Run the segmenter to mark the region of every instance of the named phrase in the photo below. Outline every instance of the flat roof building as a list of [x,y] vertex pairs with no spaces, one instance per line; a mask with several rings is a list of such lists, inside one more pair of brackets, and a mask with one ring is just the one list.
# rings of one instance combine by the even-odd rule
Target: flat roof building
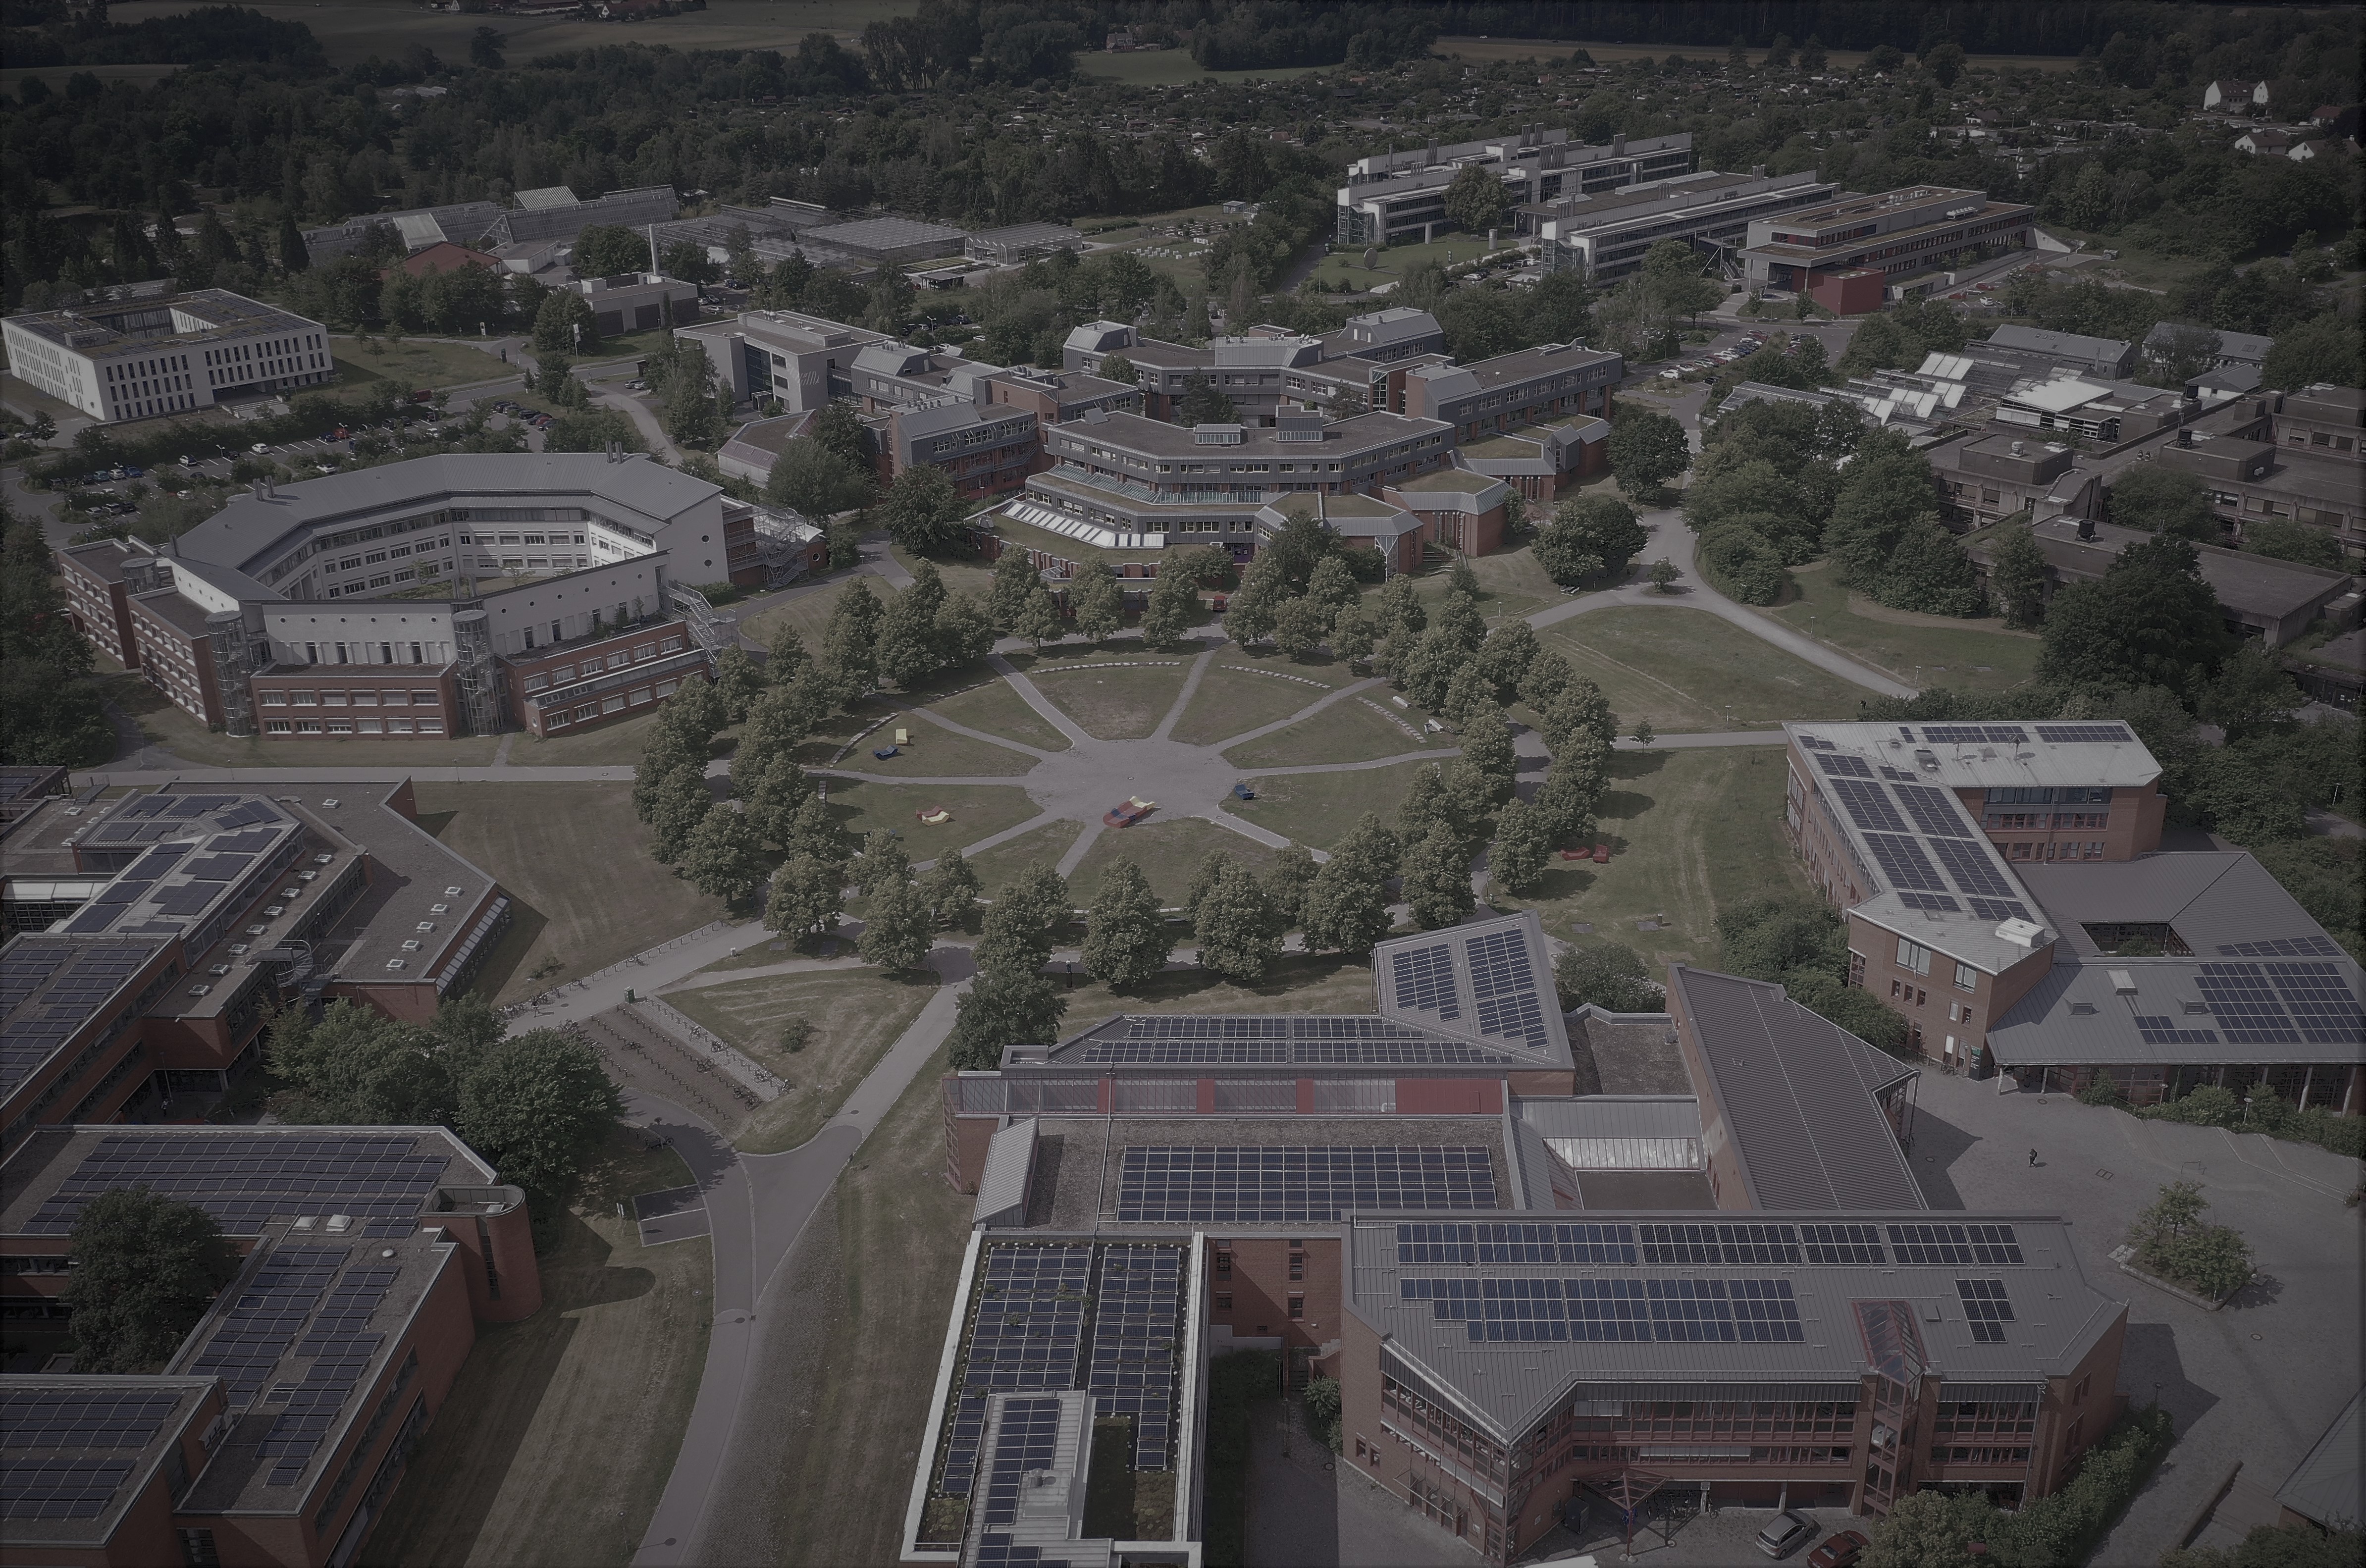
[[[2201,574],[2220,604],[2226,630],[2274,650],[2301,637],[2320,616],[2330,616],[2338,624],[2355,624],[2360,605],[2358,578],[2341,570],[2312,566],[2214,545],[2196,545]],[[2034,525],[2032,530],[2046,564],[2047,598],[2063,583],[2098,581],[2124,549],[2151,536],[2143,531],[2081,518],[2059,517]],[[1976,561],[1985,561],[1990,549],[1984,540],[1971,547]]]
[[873,263],[890,265],[962,254],[969,234],[953,226],[899,217],[883,216],[822,225],[806,230],[798,237],[819,247]]
[[1903,188],[1871,196],[1846,196],[1827,204],[1751,222],[1741,254],[1746,277],[1752,287],[1807,292],[1827,278],[1865,268],[1884,274],[1893,295],[1945,265],[1994,257],[2030,247],[2035,210],[2025,204],[1994,201],[1979,191],[1924,186]]
[[9,316],[1,321],[11,370],[42,391],[107,423],[206,409],[234,397],[275,395],[332,380],[336,373],[323,324],[223,289],[202,289],[165,297],[130,299],[112,304]]
[[1504,182],[1514,208],[1601,192],[1685,173],[1691,166],[1693,137],[1689,132],[1652,138],[1615,138],[1606,147],[1572,144],[1568,131],[1538,125],[1523,127],[1514,135],[1482,141],[1366,156],[1348,164],[1346,184],[1337,190],[1335,243],[1346,245],[1384,245],[1427,242],[1451,224],[1445,212],[1445,191],[1463,167],[1474,164],[1489,168]]
[[1522,232],[1537,236],[1548,272],[1572,272],[1601,281],[1639,272],[1644,254],[1656,243],[1673,239],[1727,257],[1744,242],[1750,222],[1830,201],[1841,188],[1808,171],[1776,176],[1731,175],[1705,171],[1590,193],[1566,194],[1556,200],[1524,207],[1519,219]]
[[13,1150],[0,1168],[7,1197],[0,1214],[0,1300],[13,1320],[51,1316],[67,1276],[73,1218],[93,1196],[138,1182],[208,1211],[244,1255],[243,1266],[157,1375],[9,1377],[3,1391],[11,1482],[39,1477],[39,1490],[11,1488],[10,1557],[141,1563],[197,1560],[242,1568],[352,1562],[400,1480],[417,1439],[446,1398],[482,1323],[515,1322],[539,1310],[542,1293],[523,1195],[443,1128],[243,1127],[47,1128]]

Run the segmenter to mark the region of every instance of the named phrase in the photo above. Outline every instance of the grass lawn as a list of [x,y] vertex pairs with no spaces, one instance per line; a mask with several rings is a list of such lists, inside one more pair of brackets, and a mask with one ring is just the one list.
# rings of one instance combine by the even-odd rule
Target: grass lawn
[[[926,1005],[939,982],[930,971],[899,977],[873,966],[766,976],[669,994],[663,998],[759,1061],[789,1085],[783,1096],[758,1110],[736,1139],[738,1147],[759,1154],[795,1148],[817,1132]],[[794,1017],[812,1024],[811,1041],[800,1052],[791,1053],[781,1044],[782,1027]]]
[[[1065,993],[1069,1005],[1060,1031],[1065,1037],[1115,1016],[1131,1013],[1221,1013],[1287,1011],[1324,1013],[1370,1013],[1376,1010],[1373,979],[1368,961],[1335,954],[1313,955],[1286,954],[1274,964],[1265,984],[1248,988],[1197,969],[1168,971],[1142,986],[1121,992],[1087,980]],[[1286,1005],[1277,1010],[1277,999],[1287,998]]]
[[[1479,605],[1482,617],[1492,624],[1511,616],[1524,616],[1560,601],[1566,596],[1536,561],[1531,548],[1524,547],[1516,550],[1468,560],[1482,589]],[[1450,580],[1446,570],[1434,570],[1414,579],[1416,592],[1426,608],[1434,612],[1450,591]]]
[[196,766],[232,768],[480,766],[491,763],[500,737],[394,738],[390,737],[237,739],[207,728],[138,674],[117,670],[102,677],[106,699],[132,718],[147,741]]
[[588,728],[579,732],[569,729],[543,739],[521,731],[512,742],[509,763],[518,767],[627,765],[637,764],[664,709],[659,706],[609,726]]
[[980,878],[984,896],[991,899],[1000,888],[1034,863],[1054,868],[1083,830],[1084,823],[1071,819],[1053,821],[969,858],[969,863]]
[[[1225,751],[1226,759],[1245,769],[1369,760],[1455,744],[1450,736],[1430,736],[1425,740],[1410,737],[1353,697],[1341,699],[1310,717]],[[1375,688],[1374,701],[1386,702],[1385,688]],[[1413,712],[1407,717],[1418,729],[1422,716]]]
[[332,335],[331,345],[346,386],[383,378],[413,388],[445,388],[501,379],[519,375],[519,367],[504,364],[494,351],[463,343],[441,340],[373,338],[366,347],[352,336]]
[[899,546],[891,546],[890,552],[894,559],[909,570],[925,558],[935,566],[949,593],[968,592],[983,602],[989,598],[993,581],[993,569],[991,564],[971,557],[923,558]]
[[648,829],[634,815],[627,784],[420,784],[415,785],[422,823],[448,846],[495,877],[513,899],[513,921],[475,986],[498,1004],[527,997],[563,980],[578,977],[724,916],[722,902],[700,893],[648,853]]
[[1258,798],[1251,802],[1232,802],[1230,809],[1241,817],[1313,848],[1329,850],[1352,830],[1364,812],[1377,812],[1384,822],[1391,822],[1417,769],[1437,765],[1430,762],[1407,762],[1390,767],[1312,775],[1272,775],[1250,780]]
[[[1432,261],[1443,265],[1470,262],[1487,251],[1485,236],[1459,231],[1445,232],[1433,242],[1379,248],[1376,267],[1369,270],[1361,265],[1364,246],[1344,246],[1322,260],[1309,276],[1330,285],[1344,281],[1358,290],[1368,290],[1379,284],[1401,281],[1416,268]],[[1509,228],[1504,231],[1504,243],[1509,243]]]
[[[923,718],[897,715],[870,735],[838,765],[862,772],[909,776],[952,777],[1022,774],[1031,770],[1039,760],[1025,753],[932,725]],[[873,750],[896,745],[900,755],[884,760],[873,756]],[[899,728],[909,734],[910,741],[898,744],[894,736]]]
[[998,680],[929,703],[933,712],[968,728],[1014,739],[1042,750],[1065,750],[1072,748],[1069,739],[1025,700],[1007,682]]
[[1073,663],[1042,660],[1026,671],[1040,690],[1090,736],[1112,740],[1147,738],[1173,705],[1188,675],[1189,660],[1125,668],[1096,668],[1101,661]]
[[633,1195],[683,1185],[691,1176],[670,1149],[644,1150],[637,1135],[619,1132],[538,1261],[545,1299],[541,1311],[521,1323],[478,1326],[476,1343],[361,1559],[370,1564],[559,1565],[623,1564],[630,1560],[669,1478],[695,1394],[706,1352],[713,1276],[709,1244],[704,1237],[642,1248],[635,1223],[616,1217],[616,1205]]
[[1936,685],[1987,692],[2021,684],[2032,677],[2041,644],[2036,634],[2005,630],[2001,618],[1964,620],[1891,610],[1850,593],[1831,571],[1829,561],[1794,569],[1799,597],[1763,613],[1917,686]]
[[[742,636],[770,649],[782,625],[792,626],[798,631],[809,654],[818,655],[837,596],[852,579],[852,575],[827,581],[739,622]],[[869,575],[868,585],[884,604],[894,594],[882,579]]]
[[[1718,910],[1752,895],[1804,893],[1808,885],[1783,835],[1785,764],[1781,753],[1769,748],[1613,753],[1610,787],[1600,811],[1596,836],[1613,844],[1613,858],[1606,864],[1554,861],[1539,886],[1522,897],[1493,889],[1489,901],[1500,908],[1536,908],[1550,934],[1571,940],[1608,939],[1641,951],[1654,969],[1679,957],[1714,965],[1719,952],[1713,923]],[[1639,931],[1637,919],[1665,917],[1665,930]],[[1574,931],[1577,922],[1591,923],[1591,934]]]
[[1277,856],[1276,851],[1200,818],[1177,818],[1162,821],[1155,819],[1131,829],[1103,831],[1069,879],[1076,904],[1088,908],[1109,866],[1120,859],[1131,859],[1140,867],[1165,908],[1179,907],[1199,863],[1211,851],[1222,851],[1259,875]]
[[[912,860],[930,859],[943,849],[971,843],[1041,814],[1041,810],[1020,788],[995,786],[943,786],[841,780],[830,780],[829,805],[845,830],[860,838],[873,830],[891,829],[902,833]],[[932,827],[917,821],[918,811],[940,806],[952,813],[952,821]]]
[[835,1211],[835,1255],[814,1258],[813,1273],[828,1283],[802,1307],[828,1318],[820,1376],[806,1392],[811,1405],[794,1423],[771,1506],[779,1541],[794,1543],[784,1561],[799,1564],[887,1563],[896,1561],[915,1461],[923,1443],[947,1320],[968,1238],[973,1200],[945,1183],[941,1078],[950,1064],[942,1051],[923,1068],[839,1178]]
[[[1295,714],[1353,677],[1346,666],[1338,663],[1298,665],[1276,658],[1258,665],[1234,647],[1227,647],[1210,666],[1173,731],[1174,739],[1194,744],[1209,744]],[[1322,686],[1304,684],[1303,680],[1322,681]]]
[[1660,731],[1716,731],[1797,719],[1853,719],[1867,691],[1805,662],[1704,611],[1620,606],[1572,617],[1540,633],[1542,643],[1563,651],[1578,672],[1597,682],[1618,716],[1623,733],[1645,717]]

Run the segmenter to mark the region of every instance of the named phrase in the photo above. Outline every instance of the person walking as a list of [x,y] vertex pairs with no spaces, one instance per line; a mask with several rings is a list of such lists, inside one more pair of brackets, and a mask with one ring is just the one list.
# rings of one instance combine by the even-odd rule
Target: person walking
[[2034,1168],[2038,1164],[2038,1155],[2036,1150],[2033,1148],[2029,1153],[2029,1165]]

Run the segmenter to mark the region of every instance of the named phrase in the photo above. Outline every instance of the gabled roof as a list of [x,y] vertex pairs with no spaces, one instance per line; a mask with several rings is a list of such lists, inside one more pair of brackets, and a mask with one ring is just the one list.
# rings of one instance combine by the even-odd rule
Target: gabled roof
[[2351,1399],[2275,1495],[2277,1502],[2285,1508],[2328,1529],[2357,1529],[2366,1524],[2366,1390]]
[[1670,965],[1671,1009],[1684,1021],[1695,1051],[1707,1144],[1715,1148],[1720,1123],[1731,1142],[1752,1209],[1918,1209],[1928,1207],[1877,1097],[1917,1072],[1789,998],[1780,985],[1694,969],[1682,964]]

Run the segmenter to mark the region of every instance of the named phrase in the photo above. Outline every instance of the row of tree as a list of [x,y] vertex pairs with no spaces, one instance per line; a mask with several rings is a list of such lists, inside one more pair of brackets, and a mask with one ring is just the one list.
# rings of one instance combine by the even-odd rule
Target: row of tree
[[20,521],[0,505],[0,758],[11,764],[91,766],[111,757],[115,741],[104,712],[100,687],[90,676],[94,662],[91,647],[69,619],[67,601],[54,575],[51,554],[38,522]]

